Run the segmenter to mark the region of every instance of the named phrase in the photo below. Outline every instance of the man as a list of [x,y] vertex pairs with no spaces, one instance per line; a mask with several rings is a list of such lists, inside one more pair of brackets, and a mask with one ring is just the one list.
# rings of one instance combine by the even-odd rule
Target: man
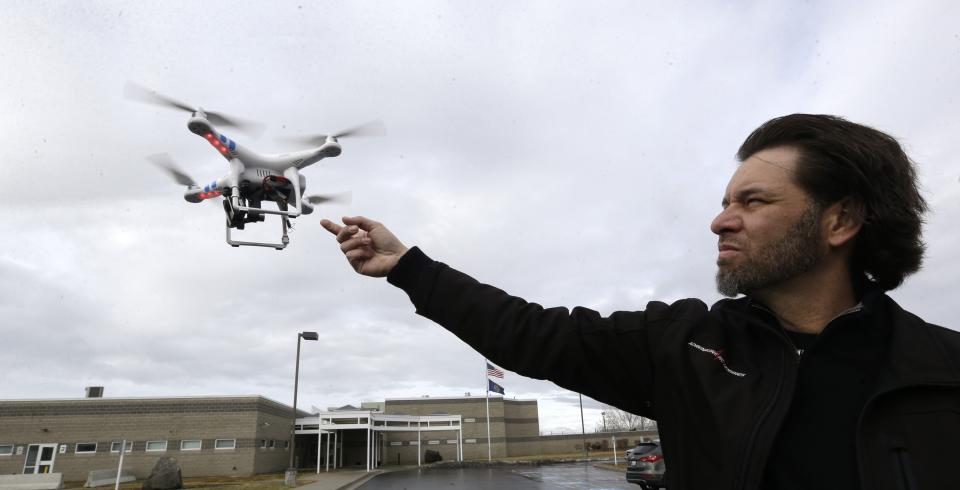
[[741,162],[726,188],[722,210],[710,226],[719,239],[717,288],[724,295],[744,298],[720,300],[710,308],[695,298],[669,304],[650,302],[644,311],[617,312],[606,318],[588,309],[542,308],[475,280],[402,244],[384,225],[362,217],[344,218],[344,227],[325,220],[322,225],[336,236],[350,264],[362,275],[383,276],[408,293],[418,313],[441,324],[496,363],[526,376],[548,380],[619,408],[657,420],[669,474],[669,489],[960,489],[960,449],[960,334],[925,322],[902,309],[885,294],[918,269],[922,259],[921,223],[926,204],[918,192],[913,165],[894,139],[880,131],[831,116],[795,114],[768,121],[749,136],[737,154]]

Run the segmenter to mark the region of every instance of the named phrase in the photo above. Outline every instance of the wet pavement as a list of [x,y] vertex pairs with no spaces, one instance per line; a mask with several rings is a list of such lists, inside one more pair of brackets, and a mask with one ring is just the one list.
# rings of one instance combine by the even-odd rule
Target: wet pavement
[[473,490],[546,489],[637,490],[641,487],[626,482],[624,473],[581,464],[566,465],[472,468],[455,469],[451,468],[430,468],[395,472],[379,475],[361,486],[359,490],[398,489],[448,489],[453,488]]

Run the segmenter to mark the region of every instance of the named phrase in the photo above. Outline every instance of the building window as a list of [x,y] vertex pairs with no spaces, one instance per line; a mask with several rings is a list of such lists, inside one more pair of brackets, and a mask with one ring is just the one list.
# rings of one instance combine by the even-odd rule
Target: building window
[[462,422],[467,423],[472,423],[476,422],[476,418],[466,418],[462,420],[464,421]]
[[155,452],[166,451],[167,447],[167,441],[147,441],[145,450],[148,452]]
[[266,449],[267,447],[267,441],[266,439],[263,439],[259,440],[259,447],[262,449]]
[[[111,444],[111,453],[120,453],[120,448],[123,443],[122,441],[113,441]],[[125,453],[128,453],[132,452],[133,442],[127,440],[125,448]]]
[[202,440],[181,440],[180,451],[192,451],[201,450],[202,446]]
[[284,443],[284,450],[289,450],[289,440],[285,440]]
[[475,439],[465,439],[464,442],[466,444],[474,444],[478,441]]
[[392,446],[400,446],[402,445],[402,441],[391,441],[390,444]]
[[440,441],[438,440],[429,440],[428,443],[428,445],[439,445],[440,443]]
[[0,457],[5,456],[10,456],[13,454],[14,446],[12,445],[0,445]]
[[236,439],[215,439],[215,449],[221,450],[232,449],[236,448]]
[[269,448],[274,450],[276,441],[274,440],[269,440]]
[[97,449],[97,442],[92,442],[90,443],[77,443],[75,447],[75,453],[80,454],[85,454],[96,453]]
[[451,439],[446,441],[447,444],[456,444],[459,442],[455,439]]

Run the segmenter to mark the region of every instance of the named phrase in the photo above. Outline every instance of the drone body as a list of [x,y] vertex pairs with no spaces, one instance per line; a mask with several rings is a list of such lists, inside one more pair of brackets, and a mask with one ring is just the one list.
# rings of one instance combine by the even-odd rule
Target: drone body
[[[188,129],[208,141],[229,163],[228,173],[223,177],[202,187],[189,186],[183,197],[190,202],[200,202],[207,199],[223,196],[226,219],[226,239],[231,246],[264,246],[284,249],[289,242],[288,231],[290,220],[302,214],[310,214],[313,210],[312,204],[304,199],[302,194],[306,187],[306,178],[298,171],[324,158],[338,156],[341,152],[341,147],[334,137],[327,136],[320,146],[312,149],[289,153],[270,155],[259,154],[238,144],[232,139],[217,130],[202,110],[198,108],[188,122]],[[282,234],[280,243],[247,242],[232,239],[231,228],[243,229],[246,223],[265,221],[265,214],[276,214],[281,216]],[[277,204],[277,209],[266,209],[261,206],[264,201],[271,201]]]
[[[142,101],[191,111],[187,126],[190,131],[202,137],[226,159],[229,167],[226,175],[201,187],[177,167],[167,155],[155,155],[149,159],[167,170],[179,184],[188,186],[183,196],[188,202],[198,203],[221,196],[226,217],[226,242],[232,246],[253,246],[270,247],[281,250],[289,244],[288,230],[291,226],[290,220],[313,211],[313,204],[338,200],[338,196],[303,196],[307,181],[299,171],[325,158],[339,156],[342,150],[337,137],[367,134],[382,131],[379,121],[333,135],[319,135],[305,139],[314,147],[306,150],[280,154],[260,154],[242,146],[216,128],[214,122],[224,126],[241,126],[246,125],[219,114],[192,107],[128,82],[126,90],[127,96]],[[279,242],[252,242],[233,239],[231,229],[244,229],[246,224],[265,221],[265,214],[280,215],[282,234]],[[275,203],[276,209],[262,207],[268,201]]]

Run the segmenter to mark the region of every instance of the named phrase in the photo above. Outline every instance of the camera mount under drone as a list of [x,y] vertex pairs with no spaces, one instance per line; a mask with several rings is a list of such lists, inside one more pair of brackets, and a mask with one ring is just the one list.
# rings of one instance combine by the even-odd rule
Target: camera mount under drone
[[[245,246],[271,247],[282,251],[289,243],[288,230],[293,227],[291,220],[299,216],[312,213],[315,204],[347,200],[349,195],[319,195],[303,196],[307,181],[300,171],[324,158],[339,156],[342,150],[338,140],[341,137],[383,135],[382,122],[375,121],[331,135],[317,135],[299,138],[300,142],[311,145],[311,149],[281,154],[260,154],[247,149],[216,129],[215,125],[242,128],[251,128],[257,125],[200,108],[196,108],[128,82],[126,88],[127,97],[143,102],[189,111],[191,115],[187,125],[189,130],[203,138],[227,160],[229,167],[226,175],[201,187],[175,164],[167,154],[154,155],[147,158],[168,172],[176,182],[187,187],[183,198],[192,204],[221,197],[226,220],[226,242],[234,247]],[[247,224],[265,221],[267,214],[280,216],[282,234],[279,242],[260,242],[235,240],[232,236],[232,229],[243,230]],[[267,202],[274,202],[276,209],[266,208],[262,205]]]

